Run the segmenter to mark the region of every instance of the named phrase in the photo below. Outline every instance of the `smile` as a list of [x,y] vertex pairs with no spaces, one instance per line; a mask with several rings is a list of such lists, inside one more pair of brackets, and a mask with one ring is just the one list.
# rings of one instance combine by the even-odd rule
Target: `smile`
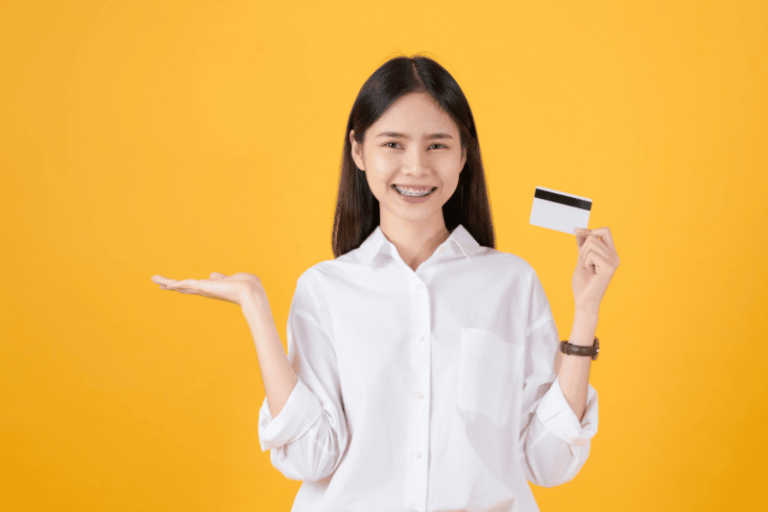
[[422,191],[406,188],[402,188],[396,185],[391,186],[401,195],[409,197],[425,197],[437,190],[437,187],[433,187],[427,191]]

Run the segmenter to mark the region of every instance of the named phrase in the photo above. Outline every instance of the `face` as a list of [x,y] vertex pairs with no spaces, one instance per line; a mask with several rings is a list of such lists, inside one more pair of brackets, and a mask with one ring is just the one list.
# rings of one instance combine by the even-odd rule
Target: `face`
[[[444,227],[442,207],[450,198],[456,189],[460,173],[466,161],[466,151],[461,147],[459,128],[427,93],[410,93],[395,101],[366,132],[362,146],[354,141],[354,130],[350,133],[352,156],[358,168],[364,171],[370,189],[380,204],[380,212],[382,225],[392,220],[420,223],[440,221]],[[396,188],[409,186],[432,191],[426,198],[408,201]]]

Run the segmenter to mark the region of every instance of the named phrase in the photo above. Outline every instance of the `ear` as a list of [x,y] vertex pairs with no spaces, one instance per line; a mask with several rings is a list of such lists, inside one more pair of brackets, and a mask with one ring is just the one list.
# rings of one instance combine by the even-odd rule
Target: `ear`
[[354,137],[354,130],[351,130],[349,135],[350,139],[351,147],[351,155],[355,164],[360,170],[364,171],[364,164],[362,152],[362,145],[357,143]]
[[464,167],[466,163],[467,157],[467,151],[466,147],[462,147],[462,154],[461,161],[460,172],[463,171]]

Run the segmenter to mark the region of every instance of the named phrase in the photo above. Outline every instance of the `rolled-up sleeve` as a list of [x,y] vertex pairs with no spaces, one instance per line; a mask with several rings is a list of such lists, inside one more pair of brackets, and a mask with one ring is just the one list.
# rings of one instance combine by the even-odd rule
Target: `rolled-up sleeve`
[[340,388],[335,351],[326,330],[315,316],[310,291],[303,275],[298,282],[289,313],[287,326],[288,358],[299,379],[284,406],[274,419],[271,415],[266,397],[259,412],[259,438],[262,451],[271,450],[272,465],[288,478],[296,480],[318,480],[327,476],[336,470],[347,445],[348,432]]
[[592,437],[597,433],[598,417],[597,392],[589,384],[586,408],[583,419],[579,420],[567,402],[554,372],[554,363],[559,344],[559,335],[549,304],[540,281],[534,271],[532,275],[529,320],[529,329],[527,333],[523,398],[523,411],[521,428],[522,464],[527,479],[538,486],[550,487],[564,483],[574,478],[588,458]]

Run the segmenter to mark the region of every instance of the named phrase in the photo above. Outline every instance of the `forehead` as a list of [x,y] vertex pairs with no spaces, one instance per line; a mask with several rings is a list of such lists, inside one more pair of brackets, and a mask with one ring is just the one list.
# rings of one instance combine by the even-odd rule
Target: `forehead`
[[459,134],[459,129],[451,118],[428,93],[423,92],[419,93],[409,93],[396,100],[380,117],[370,128],[371,131],[380,130],[396,131],[407,134],[416,134],[439,131],[455,134]]

